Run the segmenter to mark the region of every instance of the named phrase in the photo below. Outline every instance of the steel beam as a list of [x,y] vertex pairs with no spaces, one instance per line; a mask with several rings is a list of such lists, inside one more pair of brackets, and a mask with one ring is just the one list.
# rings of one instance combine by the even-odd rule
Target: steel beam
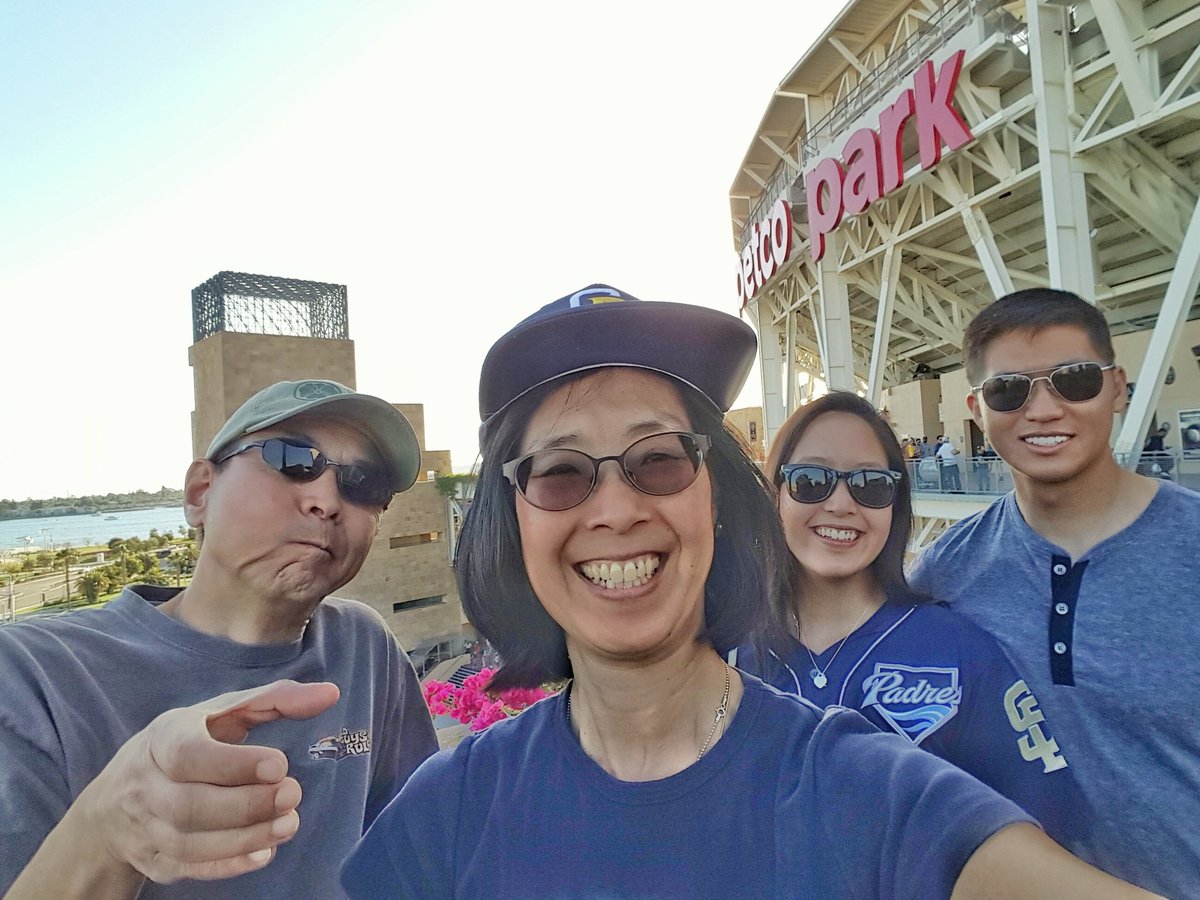
[[1095,268],[1090,238],[1084,176],[1073,163],[1071,152],[1069,85],[1066,80],[1071,66],[1066,44],[1069,33],[1066,9],[1059,7],[1048,7],[1038,0],[1027,0],[1027,8],[1032,89],[1035,97],[1035,114],[1046,239],[1047,261],[1051,286],[1093,297],[1096,286]]
[[1200,283],[1200,201],[1194,209],[1140,370],[1136,379],[1134,392],[1116,440],[1114,450],[1119,455],[1128,455],[1128,465],[1135,465],[1140,455],[1143,439],[1158,403],[1166,374]]
[[[1127,99],[1136,117],[1147,114],[1154,104],[1143,63],[1139,58],[1131,37],[1129,17],[1141,14],[1140,2],[1136,10],[1123,10],[1117,0],[1091,0],[1091,5],[1112,58]],[[1140,30],[1144,32],[1144,21]]]
[[881,406],[884,373],[887,362],[895,297],[900,271],[900,260],[903,253],[892,243],[885,253],[882,265],[879,290],[879,302],[875,324],[867,388],[867,398],[877,408]]

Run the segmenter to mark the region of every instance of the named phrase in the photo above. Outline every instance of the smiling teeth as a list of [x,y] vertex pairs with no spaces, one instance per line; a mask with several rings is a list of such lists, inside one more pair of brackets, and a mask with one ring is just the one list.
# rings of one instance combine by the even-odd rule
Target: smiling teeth
[[647,583],[653,576],[660,564],[658,555],[646,555],[633,560],[620,561],[595,561],[583,563],[579,567],[580,572],[595,584],[611,589],[637,587]]
[[859,533],[853,530],[842,529],[838,529],[822,526],[813,530],[820,536],[832,540],[845,542],[849,542],[855,540]]
[[1043,436],[1039,435],[1024,438],[1025,442],[1038,446],[1052,446],[1063,443],[1069,438],[1063,435]]

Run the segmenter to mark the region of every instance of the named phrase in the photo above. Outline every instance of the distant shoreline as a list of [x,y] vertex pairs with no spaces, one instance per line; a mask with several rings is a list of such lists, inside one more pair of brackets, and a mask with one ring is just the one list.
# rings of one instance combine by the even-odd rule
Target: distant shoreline
[[[106,515],[150,509],[164,509],[171,508],[177,504],[168,502],[99,508],[93,507],[59,507],[34,511],[23,510],[17,513],[0,512],[0,521],[34,520],[64,516],[77,516]],[[183,504],[181,499],[178,504]]]

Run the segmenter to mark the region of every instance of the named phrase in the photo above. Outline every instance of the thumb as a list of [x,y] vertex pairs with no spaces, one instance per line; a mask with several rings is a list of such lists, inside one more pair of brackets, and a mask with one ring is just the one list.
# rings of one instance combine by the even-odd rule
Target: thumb
[[205,720],[209,734],[216,740],[226,743],[240,743],[245,740],[250,730],[261,724],[282,718],[293,719],[307,719],[322,713],[336,702],[340,694],[338,687],[330,682],[302,683],[289,680],[280,680],[261,687],[222,695],[199,705],[201,709],[211,706],[217,707],[208,713]]

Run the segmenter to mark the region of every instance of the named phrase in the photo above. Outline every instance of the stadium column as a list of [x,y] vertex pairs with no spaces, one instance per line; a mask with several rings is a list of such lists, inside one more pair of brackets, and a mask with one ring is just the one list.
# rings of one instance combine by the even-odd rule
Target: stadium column
[[763,398],[763,413],[764,447],[769,449],[778,430],[786,419],[788,407],[785,403],[783,381],[783,361],[778,331],[773,324],[773,309],[765,290],[753,300],[755,326],[759,336],[759,354],[760,376]]
[[[816,315],[817,333],[823,360],[825,381],[830,389],[857,391],[853,359],[847,282],[838,271],[838,260],[841,254],[841,240],[836,230],[825,236],[826,249],[820,260],[815,263],[819,288],[819,310]],[[824,96],[809,95],[806,101],[806,118],[809,123],[819,122],[831,109],[831,100]],[[831,142],[820,147],[823,152],[832,152]]]
[[1044,4],[1038,0],[1028,0],[1027,9],[1032,85],[1035,98],[1035,113],[1049,276],[1052,287],[1073,291],[1092,301],[1096,293],[1095,271],[1083,172],[1073,163],[1071,148],[1071,112],[1068,100],[1070,59],[1067,50],[1069,31],[1066,6]]

